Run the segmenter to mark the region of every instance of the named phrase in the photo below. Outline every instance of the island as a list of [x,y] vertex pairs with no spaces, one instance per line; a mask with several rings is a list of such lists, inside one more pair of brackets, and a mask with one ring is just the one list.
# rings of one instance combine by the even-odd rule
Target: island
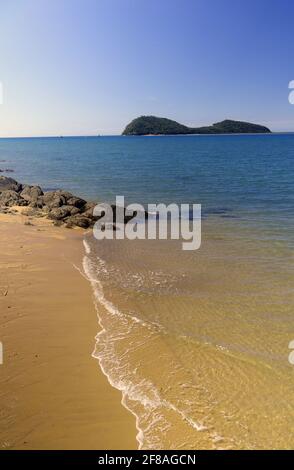
[[123,131],[122,135],[132,136],[153,135],[176,135],[199,134],[236,134],[251,133],[255,134],[258,133],[271,133],[270,129],[264,126],[257,124],[246,122],[230,120],[225,120],[209,126],[194,128],[186,126],[170,119],[153,116],[140,116],[129,123]]

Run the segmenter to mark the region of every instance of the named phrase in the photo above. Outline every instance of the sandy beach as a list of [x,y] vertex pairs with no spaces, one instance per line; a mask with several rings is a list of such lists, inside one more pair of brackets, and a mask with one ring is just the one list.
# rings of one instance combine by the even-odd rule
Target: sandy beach
[[0,290],[0,340],[3,344],[4,360],[0,368],[0,399],[1,403],[0,426],[0,449],[137,449],[135,419],[121,404],[121,394],[110,385],[100,369],[98,362],[91,356],[99,326],[92,298],[91,286],[79,271],[83,257],[82,230],[70,230],[52,226],[51,222],[43,219],[30,220],[26,215],[0,215],[0,247],[1,251]]

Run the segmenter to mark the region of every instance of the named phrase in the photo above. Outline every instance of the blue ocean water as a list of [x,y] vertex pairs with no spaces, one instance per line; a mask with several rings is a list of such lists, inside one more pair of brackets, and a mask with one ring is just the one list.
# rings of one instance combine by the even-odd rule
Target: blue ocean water
[[44,190],[62,188],[88,199],[113,202],[116,195],[124,195],[127,202],[150,203],[201,203],[204,217],[202,244],[200,250],[184,252],[170,240],[152,241],[106,240],[97,242],[90,231],[85,238],[84,272],[92,283],[100,326],[93,355],[97,359],[110,384],[122,392],[122,402],[136,417],[137,437],[140,448],[189,449],[210,448],[293,448],[293,370],[288,361],[288,344],[293,338],[293,280],[294,134],[272,135],[175,136],[163,137],[101,137],[0,139],[0,169],[11,168],[15,173],[6,173],[23,183],[42,185]]
[[41,185],[45,189],[63,188],[88,199],[103,201],[114,201],[116,195],[124,195],[128,202],[149,203],[165,202],[188,203],[201,203],[204,215],[218,215],[223,218],[237,218],[254,227],[260,226],[269,230],[274,229],[274,236],[289,238],[289,234],[293,231],[294,183],[294,134],[266,135],[177,136],[147,137],[120,137],[21,138],[0,140],[0,169],[11,168],[14,172],[11,176],[22,182]]

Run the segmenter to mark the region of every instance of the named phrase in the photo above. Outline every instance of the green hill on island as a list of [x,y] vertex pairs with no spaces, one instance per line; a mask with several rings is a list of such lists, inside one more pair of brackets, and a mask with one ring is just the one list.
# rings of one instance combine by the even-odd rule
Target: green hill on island
[[135,119],[128,124],[122,134],[123,135],[165,135],[188,134],[215,134],[238,133],[270,133],[271,131],[266,127],[256,124],[241,121],[227,120],[222,121],[209,126],[194,128],[189,127],[172,120],[166,118],[162,118],[154,116],[142,116]]

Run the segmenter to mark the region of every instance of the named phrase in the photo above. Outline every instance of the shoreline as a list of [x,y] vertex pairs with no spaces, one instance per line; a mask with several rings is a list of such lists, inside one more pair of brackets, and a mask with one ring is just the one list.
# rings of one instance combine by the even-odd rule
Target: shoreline
[[0,245],[2,252],[0,283],[3,314],[0,319],[0,340],[3,344],[4,361],[0,368],[0,391],[2,406],[0,433],[0,448],[5,449],[137,449],[135,418],[122,404],[121,392],[112,387],[92,355],[95,345],[95,336],[100,331],[90,283],[82,274],[83,246],[82,242],[84,230],[79,229],[67,230],[53,226],[52,221],[42,218],[36,219],[20,214],[0,214]]

